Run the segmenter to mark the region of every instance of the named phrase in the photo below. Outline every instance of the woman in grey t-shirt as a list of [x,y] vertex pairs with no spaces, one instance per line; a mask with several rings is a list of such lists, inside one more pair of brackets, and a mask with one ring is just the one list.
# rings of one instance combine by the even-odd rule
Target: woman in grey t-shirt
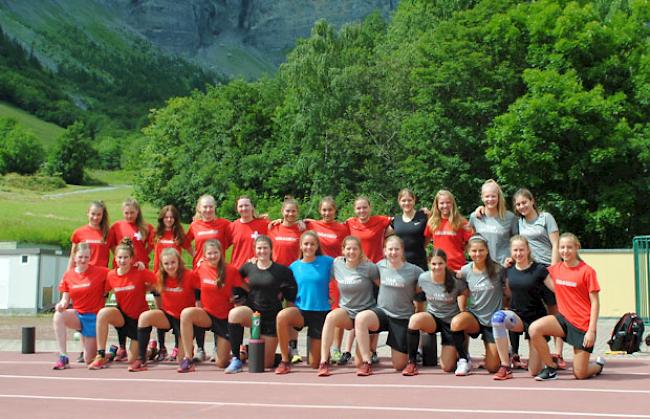
[[431,334],[440,332],[441,336],[442,349],[440,359],[441,368],[446,372],[450,372],[454,370],[458,356],[453,342],[450,325],[452,318],[460,313],[459,305],[465,306],[468,294],[466,283],[456,278],[455,273],[447,266],[447,254],[441,249],[434,248],[429,256],[429,270],[421,274],[418,280],[417,292],[424,292],[427,303],[427,311],[413,314],[410,318],[407,333],[407,347],[409,360],[407,365],[401,373],[406,376],[417,375],[416,360],[420,331]]
[[342,249],[343,257],[336,258],[333,265],[333,275],[338,286],[339,294],[339,308],[333,310],[327,315],[323,328],[321,347],[322,358],[318,371],[318,376],[327,376],[331,375],[330,369],[329,350],[333,340],[336,327],[351,331],[354,327],[354,321],[357,313],[375,306],[376,302],[373,290],[374,286],[379,286],[379,275],[376,265],[369,261],[363,252],[360,240],[353,236],[347,236],[342,243]]
[[479,235],[475,235],[468,241],[468,253],[473,261],[461,268],[460,276],[466,283],[470,294],[471,302],[467,307],[460,307],[462,312],[455,316],[451,322],[452,337],[459,357],[455,374],[459,376],[469,375],[472,368],[471,360],[465,349],[465,335],[475,338],[482,334],[486,353],[485,366],[488,371],[492,373],[496,372],[501,364],[492,331],[491,319],[494,313],[502,308],[505,281],[503,269],[490,258],[487,241]]

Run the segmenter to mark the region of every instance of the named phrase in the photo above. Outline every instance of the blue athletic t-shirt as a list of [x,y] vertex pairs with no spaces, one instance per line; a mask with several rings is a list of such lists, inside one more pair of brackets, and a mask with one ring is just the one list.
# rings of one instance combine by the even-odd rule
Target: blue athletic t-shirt
[[301,310],[312,311],[329,311],[331,307],[329,301],[329,283],[331,276],[332,265],[334,259],[328,256],[317,256],[315,260],[311,262],[305,262],[298,260],[292,263],[289,267],[293,273],[298,289],[297,295],[295,301],[295,306]]

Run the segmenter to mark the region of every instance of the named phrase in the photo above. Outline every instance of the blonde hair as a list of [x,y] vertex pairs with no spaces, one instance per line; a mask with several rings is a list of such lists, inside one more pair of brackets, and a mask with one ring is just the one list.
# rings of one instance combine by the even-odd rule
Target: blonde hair
[[448,220],[450,225],[455,232],[461,229],[467,221],[459,212],[454,195],[449,191],[445,190],[441,190],[437,192],[432,205],[431,211],[432,215],[427,224],[428,224],[430,232],[432,233],[439,228],[442,222],[442,216],[438,207],[440,198],[443,196],[449,197],[451,204],[451,208],[450,215]]
[[143,241],[147,242],[150,233],[149,228],[143,217],[142,213],[141,208],[137,200],[133,198],[128,198],[122,203],[122,208],[126,207],[130,207],[136,210],[137,214],[136,218],[135,223],[141,236]]
[[385,238],[383,246],[384,250],[385,250],[387,246],[390,241],[397,241],[399,244],[402,250],[402,261],[406,262],[406,258],[403,251],[404,251],[404,240],[400,237],[395,234],[392,234]]
[[199,197],[196,204],[195,210],[195,214],[193,218],[193,222],[194,221],[202,220],[200,208],[200,205],[203,200],[209,200],[212,202],[216,213],[216,202],[215,198],[211,195],[207,194],[204,194]]
[[565,232],[560,235],[559,240],[560,241],[563,239],[568,239],[573,241],[576,246],[576,258],[581,261],[582,261],[578,251],[581,249],[581,244],[578,238],[575,234],[569,232]]
[[158,291],[160,291],[166,286],[169,276],[165,270],[163,266],[163,258],[169,256],[176,256],[178,263],[178,269],[176,274],[178,286],[182,286],[182,282],[183,276],[186,270],[183,260],[178,250],[172,247],[163,249],[160,256],[159,267],[157,274]]
[[399,191],[397,198],[398,202],[403,196],[409,196],[415,201],[416,201],[416,197],[414,193],[411,189],[407,188],[404,188]]
[[528,239],[524,236],[523,236],[519,234],[512,236],[509,241],[511,247],[512,246],[514,242],[518,241],[523,242],[528,250],[528,257],[527,255],[528,262],[534,262]]
[[497,182],[493,179],[489,179],[485,181],[481,188],[481,197],[482,197],[484,189],[488,187],[492,187],[496,188],[497,192],[498,200],[497,204],[498,218],[502,219],[505,218],[506,210],[506,202],[505,197],[501,188]]

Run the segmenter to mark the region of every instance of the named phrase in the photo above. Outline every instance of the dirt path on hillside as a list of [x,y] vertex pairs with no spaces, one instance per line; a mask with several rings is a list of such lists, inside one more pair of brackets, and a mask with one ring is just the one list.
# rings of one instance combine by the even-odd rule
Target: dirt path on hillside
[[86,189],[78,190],[67,192],[52,194],[47,194],[42,196],[43,199],[56,199],[71,195],[91,193],[108,191],[111,190],[122,189],[131,187],[131,185],[107,185],[109,186]]

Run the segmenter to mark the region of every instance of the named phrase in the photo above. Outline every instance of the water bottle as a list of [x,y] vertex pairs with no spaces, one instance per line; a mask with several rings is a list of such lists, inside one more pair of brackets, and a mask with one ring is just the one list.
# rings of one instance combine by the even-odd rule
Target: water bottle
[[261,315],[258,311],[254,312],[251,318],[251,339],[260,339],[261,331]]

